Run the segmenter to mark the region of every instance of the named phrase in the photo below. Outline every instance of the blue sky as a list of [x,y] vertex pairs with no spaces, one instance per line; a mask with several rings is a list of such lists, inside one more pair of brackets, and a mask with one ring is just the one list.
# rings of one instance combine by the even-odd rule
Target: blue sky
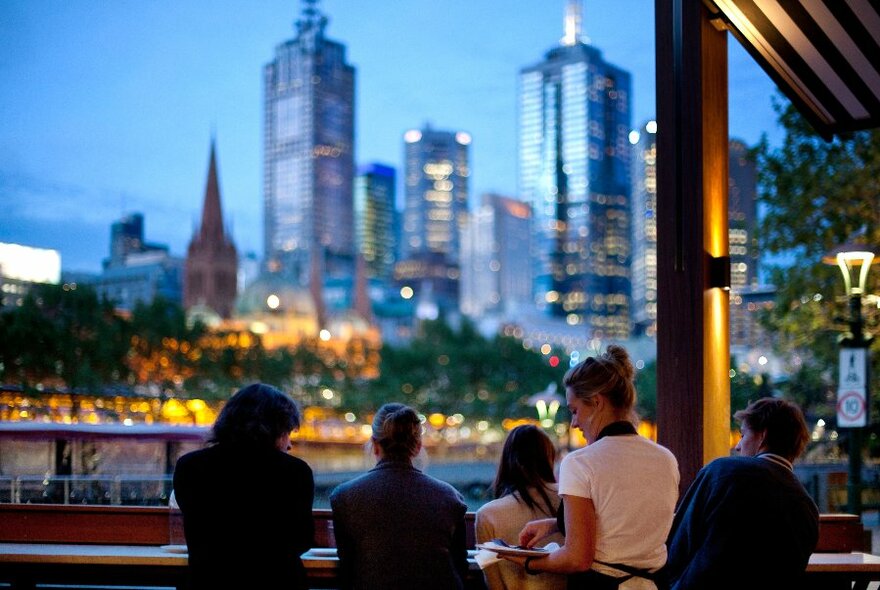
[[[291,37],[302,6],[298,0],[3,0],[0,4],[0,241],[59,249],[64,270],[97,271],[109,248],[109,225],[126,212],[143,211],[147,240],[170,244],[172,253],[183,255],[200,212],[212,132],[216,135],[223,210],[240,251],[262,253],[262,66],[273,58],[275,46]],[[486,190],[516,195],[516,91],[518,69],[538,61],[561,38],[564,0],[381,0],[323,0],[318,5],[329,18],[328,36],[347,45],[349,62],[356,66],[356,162],[377,161],[401,168],[403,132],[428,122],[437,128],[463,130],[472,134],[472,200]],[[584,31],[609,61],[633,73],[633,126],[655,116],[653,6],[652,0],[584,1]],[[753,145],[765,132],[774,144],[781,138],[771,106],[774,84],[730,36],[730,134]]]

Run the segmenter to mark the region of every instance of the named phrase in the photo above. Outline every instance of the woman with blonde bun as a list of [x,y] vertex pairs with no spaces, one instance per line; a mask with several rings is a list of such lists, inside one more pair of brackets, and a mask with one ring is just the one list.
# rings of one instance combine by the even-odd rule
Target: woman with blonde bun
[[527,524],[520,533],[519,544],[529,547],[543,544],[546,537],[558,531],[564,533],[564,543],[559,549],[540,557],[504,557],[522,565],[527,573],[551,572],[568,574],[568,589],[620,588],[627,590],[655,590],[657,573],[666,562],[666,537],[670,529],[678,496],[679,474],[677,461],[669,450],[638,434],[636,429],[634,369],[626,349],[612,344],[604,354],[588,358],[568,371],[564,378],[567,405],[571,415],[572,427],[582,431],[589,445],[569,453],[561,463],[558,490],[563,502],[557,518],[540,519]]

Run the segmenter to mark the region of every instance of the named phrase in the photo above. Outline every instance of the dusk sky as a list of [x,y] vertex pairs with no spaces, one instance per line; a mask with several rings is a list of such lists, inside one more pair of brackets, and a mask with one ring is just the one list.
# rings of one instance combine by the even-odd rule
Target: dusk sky
[[[183,255],[200,213],[212,134],[216,137],[221,194],[225,215],[240,253],[253,251],[262,258],[262,67],[273,58],[275,46],[294,36],[294,23],[303,7],[298,0],[3,0],[0,4],[0,241],[61,250],[63,270],[98,271],[109,250],[109,224],[128,212],[143,212],[147,241],[169,244],[172,254]],[[318,7],[329,17],[328,36],[347,45],[349,63],[356,67],[356,163],[378,162],[402,168],[403,132],[430,122],[434,127],[471,133],[472,202],[488,190],[516,196],[516,100],[518,70],[539,61],[560,40],[565,0],[378,0],[323,0]],[[653,0],[585,1],[583,30],[608,61],[631,72],[633,79],[633,127],[655,116]],[[730,36],[730,134],[754,145],[765,132],[773,144],[782,138],[770,103],[776,86]]]

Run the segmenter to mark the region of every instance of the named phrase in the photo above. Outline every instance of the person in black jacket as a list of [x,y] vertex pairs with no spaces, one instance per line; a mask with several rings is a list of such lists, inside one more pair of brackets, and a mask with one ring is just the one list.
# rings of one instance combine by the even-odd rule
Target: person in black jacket
[[183,516],[192,589],[306,589],[305,572],[299,556],[313,545],[314,527],[312,512],[314,485],[312,470],[305,462],[288,454],[291,432],[300,426],[300,414],[294,400],[270,385],[256,383],[241,389],[228,400],[214,425],[208,447],[180,456],[175,469],[173,481],[174,494]]
[[669,552],[665,572],[673,590],[719,589],[744,589],[756,590],[799,587],[810,556],[818,540],[818,508],[793,472],[792,464],[803,451],[809,439],[809,433],[802,412],[796,405],[782,399],[761,398],[733,415],[741,425],[742,438],[735,449],[741,456],[716,459],[702,469],[679,504],[668,540]]
[[338,486],[330,496],[340,568],[341,588],[360,590],[453,590],[462,589],[468,566],[467,561],[465,520],[466,506],[461,495],[450,485],[423,473],[412,464],[421,449],[421,422],[413,408],[397,403],[382,405],[374,417],[372,443],[379,464],[366,474]]

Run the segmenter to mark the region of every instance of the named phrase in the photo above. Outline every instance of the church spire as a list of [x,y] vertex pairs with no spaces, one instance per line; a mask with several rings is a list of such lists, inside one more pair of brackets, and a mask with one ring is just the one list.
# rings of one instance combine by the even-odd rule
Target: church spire
[[201,222],[199,233],[199,238],[210,243],[223,243],[225,240],[217,169],[214,138],[211,139],[210,160],[204,198]]
[[184,275],[184,306],[188,310],[198,305],[205,305],[225,319],[231,316],[236,294],[236,277],[238,265],[237,251],[231,238],[224,230],[217,170],[215,142],[212,136],[208,175],[205,189],[201,221],[199,226],[188,246]]

